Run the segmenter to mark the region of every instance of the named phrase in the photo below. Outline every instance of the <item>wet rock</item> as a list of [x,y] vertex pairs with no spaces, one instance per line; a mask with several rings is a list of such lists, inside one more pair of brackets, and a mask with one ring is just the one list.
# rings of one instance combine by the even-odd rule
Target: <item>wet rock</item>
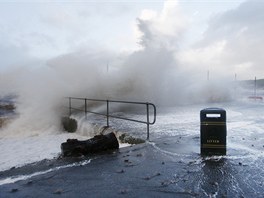
[[128,190],[126,189],[122,189],[118,192],[120,192],[120,194],[127,194],[128,192]]
[[0,118],[0,128],[6,125],[7,121],[8,120],[4,118]]
[[29,181],[25,184],[30,185],[34,182],[31,180]]
[[0,109],[11,111],[12,111],[16,109],[14,104],[0,104]]
[[212,192],[212,193],[208,195],[211,197],[216,197],[217,193],[218,192]]
[[211,184],[212,186],[216,186],[217,188],[218,184],[217,182],[212,182]]
[[13,193],[17,192],[19,190],[17,188],[13,188],[13,190],[12,188],[10,192]]
[[125,134],[120,135],[119,138],[120,142],[123,143],[134,144],[138,144],[145,143],[145,140],[138,138],[136,138],[124,133]]
[[195,164],[197,162],[195,161],[191,161],[187,164],[190,165]]
[[77,129],[77,121],[75,119],[67,117],[62,117],[61,122],[63,127],[65,131],[72,133],[76,131]]
[[151,176],[147,176],[142,179],[146,180],[149,180],[157,176],[160,176],[162,174],[158,172],[158,173],[155,174]]
[[110,134],[102,135],[98,135],[90,139],[84,141],[80,141],[76,139],[68,139],[67,142],[62,143],[61,146],[62,155],[65,157],[69,157],[73,156],[75,157],[84,155],[93,154],[109,150],[119,149],[119,144],[117,139],[114,133],[108,133]]
[[143,178],[145,180],[150,180],[152,178],[148,176]]
[[63,192],[63,190],[61,189],[57,189],[52,193],[55,194],[62,194]]
[[117,171],[115,172],[117,173],[122,173],[126,172],[122,169]]

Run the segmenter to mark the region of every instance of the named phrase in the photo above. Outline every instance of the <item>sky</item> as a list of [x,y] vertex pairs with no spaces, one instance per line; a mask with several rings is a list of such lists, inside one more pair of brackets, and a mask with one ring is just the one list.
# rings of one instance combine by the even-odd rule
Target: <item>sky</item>
[[[14,66],[22,66],[30,60],[48,60],[55,57],[81,50],[88,50],[102,49],[120,54],[133,52],[142,49],[143,45],[140,41],[142,34],[138,28],[139,19],[152,22],[154,30],[166,36],[178,38],[173,47],[177,49],[177,61],[184,64],[186,68],[196,70],[210,70],[212,74],[227,70],[241,78],[252,78],[256,75],[263,77],[262,59],[260,55],[262,51],[263,25],[262,9],[264,5],[263,0],[251,0],[247,1],[237,0],[223,0],[163,1],[156,0],[132,1],[48,1],[0,0],[0,55],[1,61],[0,65],[1,71]],[[165,13],[169,6],[172,13]],[[164,43],[172,40],[164,38]]]
[[[115,84],[110,85],[122,89],[142,89],[136,94],[145,95],[145,88],[150,89],[151,86],[159,86],[161,91],[166,87],[187,80],[185,85],[190,87],[199,80],[208,78],[208,72],[211,78],[229,82],[235,79],[241,80],[259,78],[264,78],[263,56],[264,46],[264,20],[264,0],[181,0],[167,1],[155,0],[133,1],[129,0],[95,1],[84,0],[80,1],[65,0],[61,1],[30,0],[0,0],[0,63],[1,89],[9,89],[22,86],[25,91],[38,88],[27,86],[37,79],[54,78],[48,81],[56,81],[56,85],[66,83],[74,90],[82,84],[88,82],[93,86],[93,81],[105,88],[110,84],[100,77],[106,72],[114,72]],[[158,85],[157,78],[162,82],[162,86]],[[169,79],[178,78],[176,83]],[[87,87],[83,87],[80,92],[87,89]],[[40,84],[39,87],[48,85]],[[146,75],[139,79],[142,74]],[[120,88],[120,84],[124,85]]]

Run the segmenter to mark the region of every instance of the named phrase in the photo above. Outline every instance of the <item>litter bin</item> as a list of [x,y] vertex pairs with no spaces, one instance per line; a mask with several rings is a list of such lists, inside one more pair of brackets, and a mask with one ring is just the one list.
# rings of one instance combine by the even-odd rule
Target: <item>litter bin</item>
[[225,155],[226,153],[226,134],[227,136],[226,127],[226,112],[224,109],[218,108],[207,108],[200,111],[200,122],[201,120],[200,129],[201,151],[201,155]]

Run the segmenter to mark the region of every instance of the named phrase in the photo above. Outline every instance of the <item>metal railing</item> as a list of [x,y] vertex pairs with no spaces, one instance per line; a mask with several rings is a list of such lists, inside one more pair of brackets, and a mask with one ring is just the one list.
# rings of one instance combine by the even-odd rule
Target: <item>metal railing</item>
[[[72,113],[72,110],[79,111],[83,111],[85,114],[86,119],[87,117],[87,113],[90,113],[103,116],[106,116],[107,127],[109,127],[109,118],[112,118],[124,120],[135,122],[145,124],[147,125],[147,140],[149,140],[149,129],[150,125],[153,125],[156,121],[156,107],[153,103],[143,102],[134,102],[126,101],[110,100],[90,99],[86,98],[68,97],[69,107],[69,117]],[[126,104],[145,105],[146,109],[146,121],[138,120],[124,117],[113,115],[110,114],[110,104],[113,103]],[[98,102],[102,102],[106,103],[106,114],[104,113],[96,112],[88,110],[88,101]],[[74,108],[72,102],[74,100],[80,100],[84,101],[84,109]],[[150,107],[154,108],[153,109],[153,116],[152,114],[153,119],[150,123]]]

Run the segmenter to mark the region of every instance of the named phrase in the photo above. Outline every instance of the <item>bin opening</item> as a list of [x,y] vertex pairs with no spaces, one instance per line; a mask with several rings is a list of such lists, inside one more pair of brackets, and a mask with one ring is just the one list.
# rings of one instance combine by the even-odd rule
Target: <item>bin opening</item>
[[206,114],[206,117],[209,118],[220,118],[221,116],[221,114]]

